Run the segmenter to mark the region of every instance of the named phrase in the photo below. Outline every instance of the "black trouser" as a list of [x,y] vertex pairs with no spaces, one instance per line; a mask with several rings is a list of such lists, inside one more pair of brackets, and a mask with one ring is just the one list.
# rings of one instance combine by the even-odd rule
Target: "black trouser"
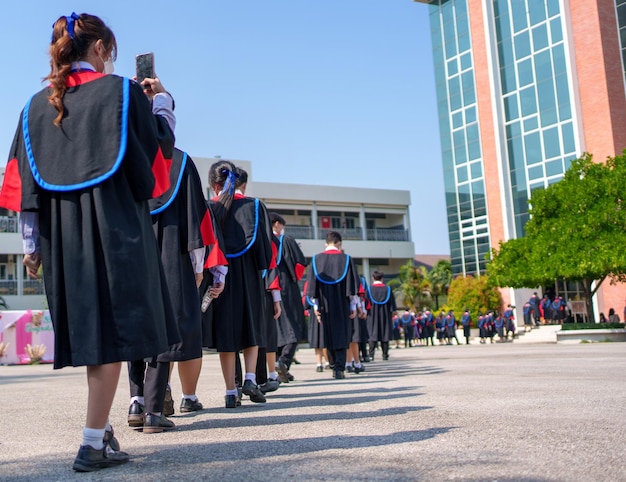
[[290,343],[280,347],[278,347],[277,352],[277,361],[281,362],[289,369],[293,361],[296,351],[298,343],[294,342],[295,343]]
[[[388,357],[389,353],[389,342],[387,341],[384,341],[380,342],[383,354],[383,357]],[[375,353],[378,343],[377,341],[370,341],[369,344],[369,349],[370,357],[373,357]]]
[[256,377],[257,385],[261,385],[265,384],[268,380],[268,374],[266,365],[267,363],[266,352],[267,354],[266,348],[259,347],[258,352],[256,370]]
[[367,358],[369,358],[367,346],[368,345],[367,341],[361,341],[363,342],[359,342],[359,349],[361,356],[364,360]]
[[334,371],[345,371],[346,359],[346,348],[340,349],[330,349],[329,347],[328,352],[332,357],[334,361]]
[[162,413],[163,411],[165,394],[169,377],[170,366],[170,362],[157,362],[156,359],[147,363],[143,360],[139,360],[128,362],[130,393],[131,397],[138,396],[143,396],[145,411],[149,413]]

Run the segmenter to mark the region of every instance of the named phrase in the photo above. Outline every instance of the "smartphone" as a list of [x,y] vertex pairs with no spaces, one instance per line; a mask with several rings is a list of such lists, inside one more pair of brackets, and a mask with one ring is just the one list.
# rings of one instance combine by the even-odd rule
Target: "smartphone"
[[136,55],[136,73],[137,81],[140,85],[145,78],[154,78],[154,53],[152,52]]

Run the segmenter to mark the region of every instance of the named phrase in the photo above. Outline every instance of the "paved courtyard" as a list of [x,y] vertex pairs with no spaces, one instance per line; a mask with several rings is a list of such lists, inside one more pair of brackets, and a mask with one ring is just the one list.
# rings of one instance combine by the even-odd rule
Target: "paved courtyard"
[[[441,480],[502,481],[626,481],[626,343],[565,344],[517,343],[391,349],[391,360],[366,364],[367,372],[334,381],[330,372],[316,373],[313,352],[305,347],[296,354],[302,364],[291,367],[296,380],[268,396],[267,404],[253,404],[245,397],[241,409],[223,409],[223,384],[216,354],[205,354],[198,396],[207,410],[173,417],[177,430],[150,435],[127,428],[128,382],[125,373],[121,377],[111,419],[123,449],[132,455],[130,464],[89,474],[76,474],[70,469],[79,445],[85,410],[86,388],[84,368],[53,371],[51,366],[0,366],[0,481],[77,480],[244,480],[265,481],[300,480],[437,481]],[[180,396],[180,385],[175,372],[172,385],[177,402]]]

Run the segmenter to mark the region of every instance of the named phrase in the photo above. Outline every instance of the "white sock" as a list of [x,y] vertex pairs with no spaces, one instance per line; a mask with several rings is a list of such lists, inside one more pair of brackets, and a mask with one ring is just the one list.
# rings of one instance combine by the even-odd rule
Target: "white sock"
[[256,377],[255,373],[253,373],[247,372],[245,375],[245,379],[246,381],[249,380],[253,383],[252,384],[256,386],[257,385],[256,381]]
[[276,371],[273,371],[268,374],[269,379],[276,381],[278,377],[278,375]]
[[182,397],[183,401],[184,399],[188,399],[194,401],[194,402],[198,400],[196,394],[190,395],[183,394]]
[[238,395],[238,391],[237,388],[231,390],[227,389],[226,391],[226,395],[233,395],[237,396]]
[[354,366],[357,368],[362,368],[362,366],[360,362],[358,363],[354,363]]
[[83,430],[83,438],[82,445],[84,446],[88,445],[95,449],[102,449],[104,446],[103,439],[105,432],[105,428],[99,429],[89,428],[85,427]]
[[131,396],[130,404],[131,404],[136,401],[141,405],[145,405],[143,396],[133,396],[132,398]]

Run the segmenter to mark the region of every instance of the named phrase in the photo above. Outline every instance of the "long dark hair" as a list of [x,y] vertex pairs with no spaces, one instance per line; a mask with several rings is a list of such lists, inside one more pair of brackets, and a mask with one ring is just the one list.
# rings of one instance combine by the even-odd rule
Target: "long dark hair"
[[73,14],[69,17],[61,16],[54,24],[49,52],[50,58],[50,74],[45,78],[50,82],[52,91],[48,98],[49,103],[57,110],[58,114],[54,121],[55,125],[60,126],[64,113],[63,98],[67,89],[67,79],[71,71],[72,62],[84,59],[87,55],[89,47],[96,41],[101,39],[107,52],[111,54],[114,61],[117,53],[117,44],[114,34],[99,17],[83,13],[79,15]]
[[237,178],[239,177],[236,166],[228,160],[222,160],[215,163],[210,167],[209,174],[209,182],[211,189],[216,185],[220,187],[221,191],[218,197],[214,210],[215,215],[222,228],[232,205]]

